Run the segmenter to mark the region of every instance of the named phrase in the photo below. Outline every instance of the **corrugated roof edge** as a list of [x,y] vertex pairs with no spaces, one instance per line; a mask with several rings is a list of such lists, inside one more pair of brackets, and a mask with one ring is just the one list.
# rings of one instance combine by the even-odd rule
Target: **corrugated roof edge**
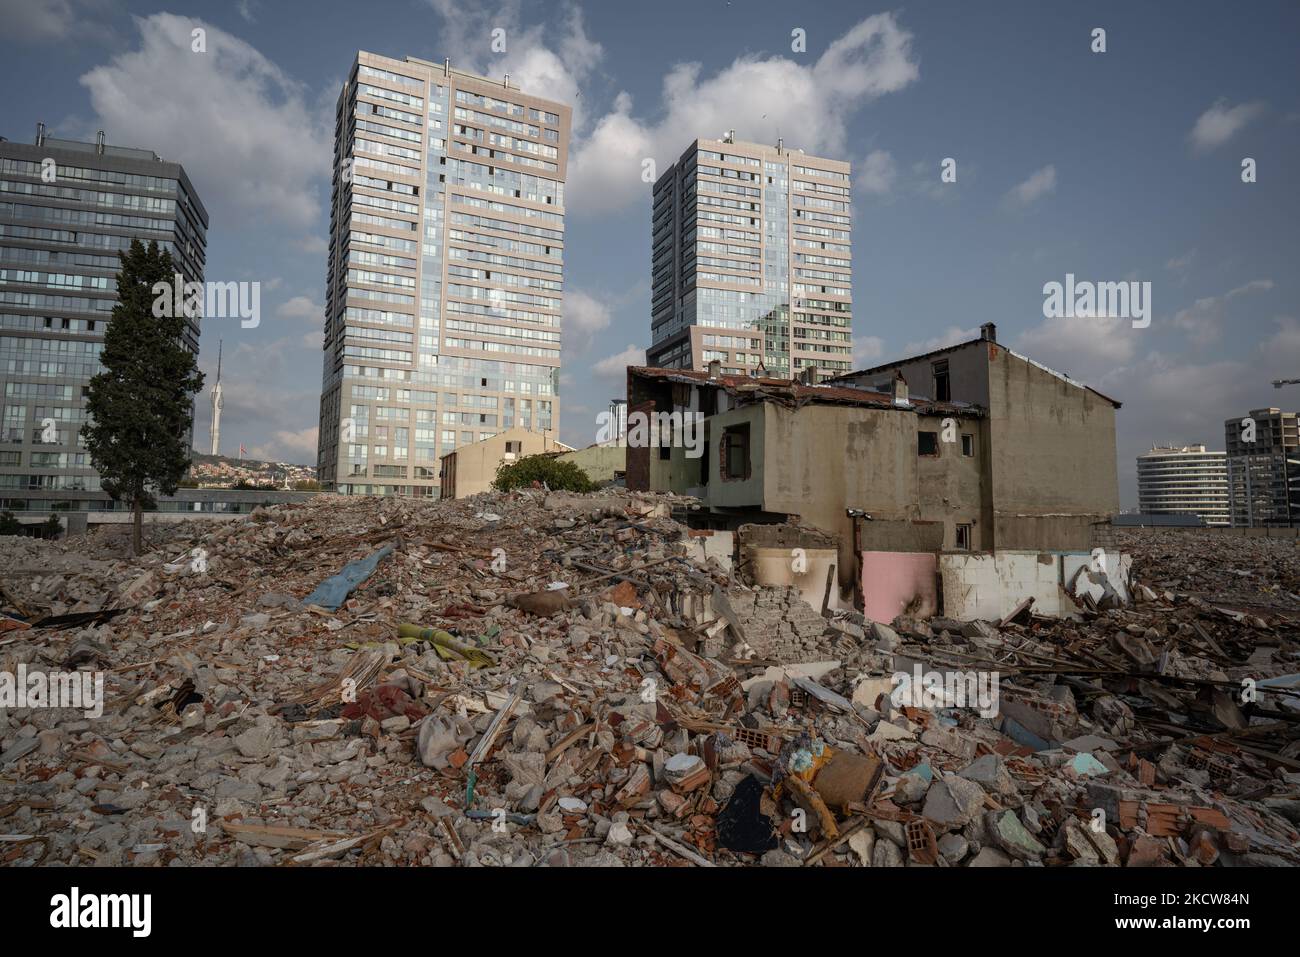
[[977,405],[961,402],[942,402],[921,398],[911,399],[906,407],[895,405],[891,394],[854,386],[834,385],[827,383],[809,385],[786,379],[730,375],[721,375],[712,380],[707,371],[628,366],[628,372],[642,378],[675,381],[685,384],[715,384],[731,393],[759,391],[759,389],[788,391],[793,397],[826,404],[846,404],[877,408],[916,412],[943,412],[966,417],[984,417],[987,411]]

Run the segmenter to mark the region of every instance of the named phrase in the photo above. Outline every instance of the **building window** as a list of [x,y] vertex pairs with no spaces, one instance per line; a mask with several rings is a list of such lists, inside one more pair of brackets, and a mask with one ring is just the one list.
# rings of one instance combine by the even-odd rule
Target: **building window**
[[971,549],[972,533],[972,524],[957,524],[955,528],[956,530],[956,549],[968,551]]
[[950,401],[951,397],[949,379],[949,365],[947,360],[940,360],[932,363],[932,370],[934,381],[935,400],[945,402]]
[[518,455],[522,449],[522,440],[516,441],[507,441],[505,450],[507,454],[513,454]]
[[923,456],[930,456],[937,457],[939,454],[938,439],[938,433],[933,431],[918,431],[918,455]]
[[962,455],[966,457],[974,457],[974,437],[972,434],[964,433],[961,436]]
[[724,480],[746,480],[751,476],[750,455],[750,430],[749,423],[724,429],[722,438],[720,471]]

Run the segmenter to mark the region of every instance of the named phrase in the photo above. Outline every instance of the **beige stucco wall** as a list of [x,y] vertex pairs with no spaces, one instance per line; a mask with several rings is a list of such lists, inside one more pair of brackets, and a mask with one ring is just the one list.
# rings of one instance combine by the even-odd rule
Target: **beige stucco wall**
[[942,430],[942,420],[901,411],[842,406],[807,406],[797,412],[770,404],[767,409],[766,443],[770,450],[790,450],[769,456],[765,463],[765,506],[768,511],[797,513],[808,523],[840,536],[842,577],[853,569],[853,520],[846,515],[846,508],[862,509],[874,519],[888,521],[944,521],[944,547],[954,546],[956,522],[971,522],[977,530],[980,506],[979,456],[969,460],[960,456],[960,432],[980,433],[980,420],[956,419],[957,442],[950,446],[941,442],[937,459],[917,456],[918,430]]
[[504,461],[506,441],[517,441],[521,443],[521,450],[518,454],[518,458],[555,450],[559,447],[554,434],[526,430],[521,427],[515,427],[490,438],[461,448],[443,457],[443,462],[455,456],[455,498],[463,498],[489,490],[499,466]]
[[[956,528],[957,524],[970,524],[972,535],[969,550],[976,551],[992,547],[992,514],[986,511],[981,496],[983,488],[981,472],[988,456],[987,421],[979,419],[952,417],[952,442],[943,442],[945,416],[917,416],[917,429],[939,433],[938,457],[917,456],[919,514],[924,520],[942,522],[944,526],[942,550],[952,550],[957,548]],[[962,434],[972,435],[973,456],[962,455]]]
[[626,471],[626,459],[627,449],[625,445],[612,444],[594,445],[558,456],[561,461],[572,461],[582,469],[593,482],[609,482],[615,478],[615,472],[622,473]]
[[1094,392],[1074,385],[995,346],[989,348],[990,429],[993,451],[990,488],[996,525],[995,540],[998,548],[1089,549],[1089,523],[1106,520],[1119,511],[1114,405]]

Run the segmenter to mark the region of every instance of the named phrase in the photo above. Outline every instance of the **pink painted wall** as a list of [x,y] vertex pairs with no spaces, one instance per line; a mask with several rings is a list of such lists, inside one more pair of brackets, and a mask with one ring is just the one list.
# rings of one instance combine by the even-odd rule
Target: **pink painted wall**
[[936,579],[938,556],[934,553],[913,553],[869,551],[861,553],[862,577],[862,592],[864,599],[864,614],[870,620],[888,623],[904,612],[920,617],[928,617],[938,613],[938,597]]

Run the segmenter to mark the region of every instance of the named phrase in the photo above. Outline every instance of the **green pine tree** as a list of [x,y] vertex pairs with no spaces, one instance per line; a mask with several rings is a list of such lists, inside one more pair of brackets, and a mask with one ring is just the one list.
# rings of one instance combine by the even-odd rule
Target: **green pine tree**
[[90,380],[87,401],[88,422],[81,428],[94,467],[101,476],[103,488],[115,500],[126,500],[134,512],[132,547],[137,556],[142,550],[142,510],[156,505],[156,494],[173,494],[189,468],[191,455],[187,438],[191,427],[193,398],[202,388],[204,376],[197,369],[195,357],[184,345],[184,303],[167,294],[170,315],[154,316],[155,283],[172,286],[176,269],[170,254],[151,240],[147,248],[134,239],[128,252],[119,254],[121,267],[117,275],[118,301],[112,312],[100,358],[104,370]]

